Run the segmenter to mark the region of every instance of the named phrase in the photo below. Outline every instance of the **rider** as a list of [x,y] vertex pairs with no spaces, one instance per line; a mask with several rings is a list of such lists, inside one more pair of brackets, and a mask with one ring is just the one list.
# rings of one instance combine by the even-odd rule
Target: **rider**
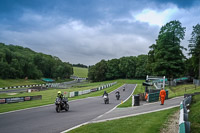
[[62,101],[63,99],[63,93],[62,95],[61,91],[58,91],[57,97],[61,98]]
[[102,97],[107,96],[108,96],[108,94],[105,90],[104,93]]
[[123,91],[125,91],[125,87],[123,87]]
[[115,94],[120,95],[120,93],[118,89],[115,93]]

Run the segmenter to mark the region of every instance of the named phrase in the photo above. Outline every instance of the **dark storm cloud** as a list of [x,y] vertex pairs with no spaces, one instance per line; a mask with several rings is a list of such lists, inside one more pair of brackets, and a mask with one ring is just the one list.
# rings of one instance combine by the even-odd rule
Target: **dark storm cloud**
[[[36,51],[57,56],[64,61],[72,63],[80,63],[89,65],[94,64],[102,59],[106,59],[119,58],[123,56],[136,56],[140,54],[147,54],[149,49],[148,47],[155,42],[159,32],[160,26],[165,24],[165,23],[175,19],[180,20],[184,26],[189,27],[188,31],[200,20],[199,10],[199,5],[197,1],[174,1],[170,0],[160,1],[156,0],[152,1],[144,0],[137,1],[129,0],[97,0],[93,1],[89,0],[56,0],[58,1],[50,0],[11,0],[7,1],[0,1],[0,41],[9,44],[21,45],[32,49]],[[187,31],[186,41],[189,37],[189,33]],[[187,47],[187,41],[182,44]]]

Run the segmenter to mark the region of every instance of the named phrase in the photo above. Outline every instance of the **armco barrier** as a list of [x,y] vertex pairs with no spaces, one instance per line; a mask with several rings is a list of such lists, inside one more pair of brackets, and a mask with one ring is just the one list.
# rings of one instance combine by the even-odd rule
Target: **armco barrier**
[[24,101],[37,100],[42,99],[42,95],[38,95],[36,96],[32,96],[18,97],[4,98],[0,98],[0,104],[11,103],[24,102]]
[[95,92],[101,90],[105,88],[110,87],[116,84],[118,82],[113,82],[115,83],[109,83],[111,84],[104,85],[100,87],[87,90],[79,91],[75,92],[71,92],[69,93],[69,97],[72,97],[80,95],[87,94],[91,92]]
[[184,99],[180,104],[180,110],[179,125],[179,133],[189,133],[190,131],[190,122],[188,122],[188,114],[189,110],[187,110],[187,108],[191,103],[192,97],[191,95],[185,98]]
[[16,86],[6,87],[0,88],[1,89],[9,89],[22,88],[29,87],[42,86],[46,86],[46,84],[36,84],[32,85],[26,85]]

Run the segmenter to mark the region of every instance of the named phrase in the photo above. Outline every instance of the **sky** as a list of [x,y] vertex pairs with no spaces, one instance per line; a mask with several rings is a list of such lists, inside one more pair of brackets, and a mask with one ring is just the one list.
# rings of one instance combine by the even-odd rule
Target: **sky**
[[[0,42],[7,44],[19,45],[25,47],[27,47],[35,51],[59,57],[62,61],[74,64],[79,63],[92,66],[103,59],[107,60],[115,58],[119,58],[125,56],[137,56],[141,54],[147,54],[149,50],[149,46],[153,44],[157,38],[161,27],[172,20],[179,20],[186,29],[185,38],[181,43],[181,45],[188,49],[188,41],[191,37],[192,27],[199,23],[200,23],[200,0],[119,0],[0,0]],[[187,56],[188,51],[183,52]]]

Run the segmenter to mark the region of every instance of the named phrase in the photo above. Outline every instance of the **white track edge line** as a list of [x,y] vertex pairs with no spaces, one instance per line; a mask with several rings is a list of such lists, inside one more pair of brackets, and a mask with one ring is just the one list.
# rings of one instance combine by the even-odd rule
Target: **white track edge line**
[[176,107],[180,106],[179,105],[176,105],[172,106],[165,108],[155,110],[151,111],[144,112],[135,114],[126,115],[118,117],[111,118],[102,120],[95,121],[91,121],[90,123],[94,123],[105,122],[106,121],[119,119],[128,117],[140,115],[150,113],[156,112],[169,109]]

